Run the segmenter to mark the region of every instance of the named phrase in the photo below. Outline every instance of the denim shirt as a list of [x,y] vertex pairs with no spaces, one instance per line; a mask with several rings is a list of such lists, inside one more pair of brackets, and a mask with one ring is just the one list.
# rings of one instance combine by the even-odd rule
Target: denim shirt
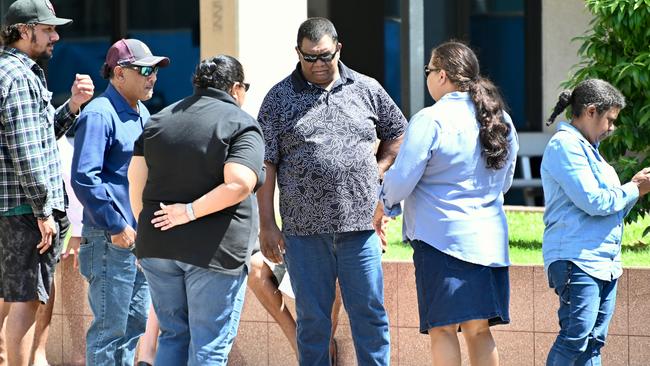
[[498,170],[487,168],[479,138],[479,125],[476,119],[473,103],[467,92],[453,92],[445,95],[434,105],[418,112],[409,123],[405,138],[395,162],[385,175],[379,197],[384,205],[385,214],[392,217],[401,214],[400,201],[404,200],[403,240],[420,240],[449,255],[465,261],[486,266],[499,267],[509,265],[507,224],[503,206],[503,195],[509,188],[512,182],[518,145],[515,129],[509,116],[504,111],[504,117],[511,130],[509,137],[509,155],[504,167]]
[[587,141],[580,131],[569,123],[561,122],[556,133],[549,142],[544,153],[541,166],[541,175],[545,199],[543,250],[545,270],[556,260],[570,260],[590,275],[601,280],[610,281],[617,278],[622,274],[621,258],[621,242],[623,230],[623,220],[639,197],[638,187],[632,182],[622,185],[615,171],[599,153],[598,148]]

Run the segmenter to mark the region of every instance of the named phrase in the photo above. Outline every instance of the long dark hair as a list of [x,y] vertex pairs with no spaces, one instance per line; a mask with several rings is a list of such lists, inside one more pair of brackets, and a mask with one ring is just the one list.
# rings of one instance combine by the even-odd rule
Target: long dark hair
[[491,81],[480,76],[480,69],[477,57],[469,47],[459,42],[447,42],[437,47],[432,50],[432,64],[446,72],[447,78],[457,86],[459,90],[468,92],[476,109],[476,118],[479,123],[479,138],[487,167],[493,169],[500,169],[504,167],[509,155],[509,146],[508,137],[512,128],[505,122],[503,112],[505,105],[498,89]]
[[625,99],[621,92],[609,83],[600,79],[586,79],[578,84],[573,90],[564,90],[560,95],[551,115],[546,122],[547,127],[553,123],[556,117],[568,107],[571,106],[571,112],[573,117],[579,117],[585,108],[591,105],[594,105],[599,116],[604,112],[614,107],[621,109],[625,107]]

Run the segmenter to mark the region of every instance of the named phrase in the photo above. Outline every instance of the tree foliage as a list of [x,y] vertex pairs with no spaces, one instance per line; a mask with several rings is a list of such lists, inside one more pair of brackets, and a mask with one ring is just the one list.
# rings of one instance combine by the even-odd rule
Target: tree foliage
[[[650,0],[585,0],[586,5],[594,17],[590,24],[590,31],[584,36],[575,38],[582,43],[578,53],[581,60],[574,76],[563,85],[573,87],[586,78],[598,78],[608,81],[618,88],[626,97],[627,105],[620,113],[616,123],[617,130],[601,144],[601,151],[617,171],[622,182],[628,182],[636,172],[650,165]],[[627,222],[634,221],[650,211],[650,201],[646,195],[639,202],[627,218]]]

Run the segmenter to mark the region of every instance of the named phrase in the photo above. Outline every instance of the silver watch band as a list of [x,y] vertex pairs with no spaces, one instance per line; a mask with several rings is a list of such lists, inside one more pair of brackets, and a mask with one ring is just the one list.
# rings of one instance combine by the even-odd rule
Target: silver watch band
[[187,203],[185,207],[186,207],[186,211],[188,218],[189,216],[190,221],[194,221],[196,218],[193,210],[192,203]]

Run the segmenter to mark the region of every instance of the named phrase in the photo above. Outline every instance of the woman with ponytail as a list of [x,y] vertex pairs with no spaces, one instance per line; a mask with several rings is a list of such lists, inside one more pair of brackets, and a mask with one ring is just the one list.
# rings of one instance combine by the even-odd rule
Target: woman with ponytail
[[541,174],[545,200],[543,251],[545,269],[550,285],[559,297],[558,317],[561,329],[548,355],[547,365],[601,365],[600,349],[604,346],[608,328],[615,306],[617,282],[622,273],[620,252],[624,218],[639,198],[650,191],[649,168],[644,169],[635,175],[629,183],[621,185],[615,171],[598,152],[599,142],[614,130],[614,122],[625,103],[623,95],[605,80],[587,79],[578,84],[573,91],[563,91],[546,125],[551,124],[561,112],[570,106],[571,122],[559,122],[558,130],[546,146],[541,165]]
[[375,214],[375,229],[383,236],[382,224],[383,214],[393,217],[401,213],[400,201],[404,200],[403,238],[412,244],[420,320],[420,332],[430,336],[433,365],[461,365],[461,354],[457,332],[461,330],[466,341],[472,365],[498,365],[498,355],[489,326],[509,323],[508,231],[503,205],[503,195],[511,185],[518,145],[515,129],[497,89],[490,81],[480,76],[478,59],[470,48],[458,42],[447,42],[435,48],[425,69],[428,90],[436,103],[413,116],[409,124],[405,139],[395,163],[385,175],[379,197],[385,208]]

